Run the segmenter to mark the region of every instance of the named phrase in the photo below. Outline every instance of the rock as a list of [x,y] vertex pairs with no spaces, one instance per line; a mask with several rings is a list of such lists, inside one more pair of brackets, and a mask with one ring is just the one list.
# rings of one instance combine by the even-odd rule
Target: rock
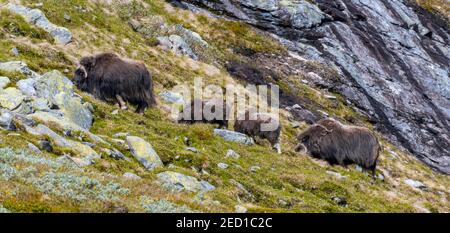
[[163,164],[161,160],[153,148],[152,145],[141,138],[133,136],[128,136],[127,135],[126,140],[130,148],[133,155],[146,169],[150,170],[154,170],[154,169],[159,167],[163,167]]
[[[21,124],[20,128],[24,129],[27,133],[38,136],[45,136],[49,138],[56,146],[63,148],[71,152],[79,157],[83,157],[87,159],[97,159],[101,158],[92,148],[83,144],[79,142],[70,140],[63,137],[59,135],[46,126],[42,124],[40,124],[34,127],[25,124]],[[16,120],[15,123],[19,123]]]
[[183,38],[177,35],[172,35],[168,37],[157,37],[160,46],[164,49],[173,51],[175,54],[187,56],[195,60],[199,59],[198,58],[196,54],[194,54],[194,53],[190,47]]
[[337,204],[340,206],[346,206],[347,204],[347,202],[345,198],[339,197],[333,197],[332,200]]
[[259,166],[252,166],[251,168],[250,166],[250,171],[254,173],[261,169]]
[[10,51],[11,55],[15,56],[19,56],[19,54],[20,54],[18,49],[15,47],[13,47]]
[[194,147],[187,147],[186,150],[196,153],[200,152]]
[[217,164],[218,168],[219,168],[223,170],[228,168],[230,166],[227,164],[223,163],[219,163]]
[[428,187],[424,184],[422,182],[410,179],[406,179],[405,181],[404,179],[404,183],[413,188],[421,189],[422,190],[426,190],[427,188]]
[[150,203],[146,203],[142,205],[145,210],[149,213],[195,213],[195,211],[184,205],[181,206],[173,203],[166,200],[157,200],[159,201],[154,201]]
[[82,127],[69,120],[56,112],[48,112],[38,111],[34,113],[27,116],[30,116],[28,117],[34,120],[42,123],[46,125],[51,125],[56,126],[66,132],[78,132],[83,134],[88,137],[89,137],[89,139],[97,143],[109,144],[99,137],[91,133]]
[[38,96],[49,100],[53,103],[56,103],[55,97],[60,93],[64,93],[69,96],[72,96],[74,92],[74,86],[70,79],[69,79],[60,72],[55,70],[45,74],[34,83],[35,88]]
[[310,111],[306,109],[300,108],[293,108],[291,111],[291,112],[296,120],[301,121],[303,121],[309,124],[313,124],[318,121],[318,117],[315,115]]
[[246,145],[250,145],[254,144],[254,140],[246,135],[244,134],[232,131],[220,129],[214,129],[214,135],[220,136],[220,137],[224,138],[224,140],[232,142],[236,142],[241,143]]
[[14,3],[9,3],[4,7],[12,12],[13,12],[22,16],[29,23],[33,24],[38,27],[41,28],[50,34],[55,40],[57,42],[64,45],[69,43],[72,39],[72,35],[70,31],[66,28],[57,26],[50,22],[41,10],[37,9],[31,9],[20,5],[12,4]]
[[235,152],[234,150],[230,149],[228,149],[225,157],[229,158],[238,159],[240,158],[240,155]]
[[0,91],[0,106],[9,110],[14,110],[18,108],[22,103],[23,102],[25,97],[22,94],[18,89],[12,87],[1,90]]
[[65,13],[64,16],[64,18],[65,20],[70,22],[71,20],[71,16],[69,14]]
[[119,132],[121,133],[117,133],[112,136],[115,138],[125,138],[131,134],[127,132]]
[[39,146],[42,150],[49,152],[52,152],[53,150],[53,146],[52,148],[51,142],[50,142],[46,140],[40,140],[39,142],[38,140]]
[[11,112],[11,111],[4,109],[0,109],[0,127],[5,128],[3,129],[9,130],[11,131],[16,129],[15,125],[13,123],[13,119],[14,113]]
[[50,103],[46,100],[48,99],[41,98],[37,97],[39,98],[33,98],[33,100],[31,102],[31,107],[36,111],[50,111]]
[[172,92],[168,91],[165,91],[160,94],[160,95],[163,100],[169,103],[174,104],[180,104],[184,105],[185,100],[184,102],[183,96],[177,93]]
[[243,207],[245,206],[240,205],[236,205],[235,208],[235,213],[247,213],[247,208]]
[[209,46],[207,42],[197,33],[185,28],[181,25],[176,25],[175,30],[188,44],[195,44],[201,46],[201,47],[206,48]]
[[139,180],[143,179],[139,176],[133,173],[132,173],[126,172],[128,173],[124,173],[123,176],[124,178],[132,180]]
[[27,146],[29,150],[36,154],[42,154],[41,150],[36,146],[34,144],[30,143],[28,143]]
[[29,96],[35,96],[36,94],[36,90],[34,86],[37,80],[37,78],[27,78],[29,79],[24,79],[17,81],[16,85],[19,90],[21,90],[24,95]]
[[10,79],[7,77],[0,76],[0,89],[4,89],[10,82]]
[[111,113],[112,115],[116,115],[119,114],[119,110],[117,109],[113,110]]
[[331,171],[326,171],[326,173],[337,178],[337,179],[342,180],[347,178],[346,176],[342,176],[340,173]]
[[158,180],[162,185],[164,187],[172,191],[178,192],[183,191],[193,192],[197,193],[198,192],[203,193],[215,189],[215,187],[209,183],[205,181],[200,181],[193,177],[184,175],[180,173],[169,171],[168,171],[157,174]]
[[81,99],[77,97],[71,97],[63,93],[59,93],[55,98],[56,103],[60,110],[64,114],[64,118],[68,119],[78,125],[82,127],[83,129],[88,130],[92,125],[93,119],[93,115],[91,111],[83,104]]
[[64,118],[78,125],[86,130],[90,128],[92,124],[93,120],[93,114],[87,106],[83,104],[81,99],[74,95],[74,86],[72,82],[66,77],[58,71],[52,71],[45,74],[39,79],[38,79],[34,85],[36,92],[37,96],[48,100],[51,103],[49,104],[58,106],[60,112],[64,114]]
[[119,160],[124,160],[129,161],[129,158],[128,158],[122,153],[116,149],[112,149],[102,148],[102,150],[105,154],[114,159]]
[[35,78],[39,77],[39,75],[30,69],[25,62],[19,61],[11,61],[7,62],[4,62],[0,63],[0,71],[9,72],[13,72],[11,73],[17,72],[25,75],[29,78]]

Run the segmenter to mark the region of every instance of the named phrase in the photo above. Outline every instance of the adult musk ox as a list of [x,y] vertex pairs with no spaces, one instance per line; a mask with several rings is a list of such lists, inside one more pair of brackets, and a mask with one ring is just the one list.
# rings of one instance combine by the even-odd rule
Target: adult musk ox
[[213,99],[207,100],[195,99],[183,106],[183,109],[178,118],[178,123],[192,124],[195,123],[201,123],[218,124],[220,128],[227,128],[231,107],[221,99]]
[[80,59],[80,65],[76,70],[74,74],[74,81],[77,87],[81,90],[90,93],[100,100],[117,103],[123,109],[127,109],[125,101],[137,106],[136,112],[143,114],[146,108],[156,105],[155,98],[153,92],[153,85],[151,75],[143,63],[132,61],[125,61],[118,56],[112,53],[102,53],[92,56],[87,56]]
[[[281,131],[281,124],[278,118],[274,116],[267,113],[252,112],[248,110],[243,114],[237,118],[234,125],[234,130],[237,132],[243,133],[250,136],[255,139],[258,137],[262,139],[267,139],[271,144],[273,148],[277,150],[278,153],[281,153],[280,137]],[[265,129],[266,126],[269,126],[269,123],[271,126]]]
[[296,148],[296,152],[303,150],[316,158],[326,160],[332,165],[338,164],[339,165],[345,166],[349,164],[356,164],[362,167],[363,169],[372,171],[372,174],[375,175],[375,173],[379,152],[381,148],[375,135],[366,128],[353,126],[346,126],[335,120],[330,118],[326,118],[319,121],[300,134],[299,134],[297,138],[300,144]]

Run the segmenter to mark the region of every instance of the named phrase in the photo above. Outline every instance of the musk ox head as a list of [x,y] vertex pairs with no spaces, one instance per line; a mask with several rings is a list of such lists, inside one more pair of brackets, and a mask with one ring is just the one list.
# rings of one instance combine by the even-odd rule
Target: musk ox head
[[300,152],[306,153],[308,152],[313,155],[319,155],[320,153],[320,148],[319,143],[321,139],[333,131],[331,130],[330,130],[323,126],[318,124],[315,124],[310,127],[306,130],[297,136],[299,143],[295,149],[296,152]]
[[86,82],[88,75],[87,71],[86,70],[83,66],[80,66],[75,70],[73,80],[75,84],[79,89],[84,91],[85,90]]

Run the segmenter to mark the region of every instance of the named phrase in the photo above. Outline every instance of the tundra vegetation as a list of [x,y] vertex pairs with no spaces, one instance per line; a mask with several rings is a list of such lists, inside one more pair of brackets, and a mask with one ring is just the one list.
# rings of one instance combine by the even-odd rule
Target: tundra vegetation
[[[161,0],[106,1],[98,0],[42,0],[42,5],[30,0],[22,0],[21,5],[41,9],[52,23],[69,29],[73,37],[72,42],[66,45],[57,44],[48,33],[27,23],[23,18],[3,9],[0,13],[0,62],[23,60],[30,69],[42,74],[56,69],[71,79],[78,59],[86,55],[104,51],[110,51],[131,59],[143,61],[152,75],[159,107],[148,109],[144,115],[134,114],[133,109],[116,111],[117,107],[96,99],[84,92],[76,91],[85,102],[91,102],[94,120],[90,132],[102,138],[122,152],[126,159],[117,159],[100,152],[100,147],[93,147],[101,156],[93,165],[79,167],[60,156],[72,153],[56,146],[49,152],[42,149],[40,153],[30,149],[29,142],[37,146],[44,138],[21,131],[0,130],[0,212],[231,212],[244,209],[249,212],[450,212],[450,181],[448,177],[434,171],[406,152],[399,149],[381,135],[377,135],[383,147],[378,164],[378,171],[383,177],[375,180],[352,166],[347,167],[333,166],[295,152],[296,136],[308,127],[307,123],[295,121],[289,111],[281,110],[280,119],[283,126],[281,134],[283,152],[280,156],[264,142],[246,146],[213,136],[214,125],[205,124],[183,125],[171,121],[158,94],[184,82],[191,84],[195,77],[203,77],[208,84],[224,85],[226,81],[233,81],[225,67],[227,61],[249,62],[246,53],[280,56],[288,54],[286,49],[270,36],[245,24],[176,8]],[[275,81],[285,93],[297,96],[308,110],[326,112],[331,116],[357,125],[373,128],[369,120],[349,105],[337,94],[314,88],[300,81],[306,74],[300,71],[297,76],[284,77]],[[207,44],[198,43],[190,46],[199,60],[177,55],[158,46],[158,37],[182,33],[180,27],[197,33]],[[205,181],[216,188],[206,192],[172,192],[159,183],[157,173],[173,171]],[[145,169],[128,149],[123,133],[140,137],[151,144],[164,165],[151,170]],[[26,78],[22,73],[0,71],[0,75],[10,78],[9,87],[15,87],[18,81]],[[305,61],[306,70],[325,71],[330,69],[312,61]],[[405,180],[421,181],[423,187],[411,187]],[[81,132],[72,131],[71,139],[75,140]],[[134,174],[140,177],[131,179],[123,174]],[[240,156],[227,156],[229,149]],[[58,132],[63,132],[55,126],[49,127]],[[10,1],[0,0],[2,6]],[[238,83],[245,83],[244,80],[233,80]],[[139,25],[130,24],[134,19]],[[15,48],[18,54],[10,52]]]

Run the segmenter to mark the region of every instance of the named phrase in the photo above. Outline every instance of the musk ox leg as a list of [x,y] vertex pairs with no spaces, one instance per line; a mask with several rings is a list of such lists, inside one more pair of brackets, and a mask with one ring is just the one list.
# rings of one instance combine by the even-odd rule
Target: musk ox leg
[[144,113],[147,107],[147,105],[143,104],[139,104],[136,110],[136,113],[143,115],[144,115]]
[[273,144],[273,148],[278,152],[276,153],[280,154],[283,152],[281,150],[281,146],[280,142],[277,142],[274,146]]
[[116,95],[116,100],[118,101],[119,105],[119,107],[123,110],[127,110],[128,108],[125,101],[123,99],[120,95]]

